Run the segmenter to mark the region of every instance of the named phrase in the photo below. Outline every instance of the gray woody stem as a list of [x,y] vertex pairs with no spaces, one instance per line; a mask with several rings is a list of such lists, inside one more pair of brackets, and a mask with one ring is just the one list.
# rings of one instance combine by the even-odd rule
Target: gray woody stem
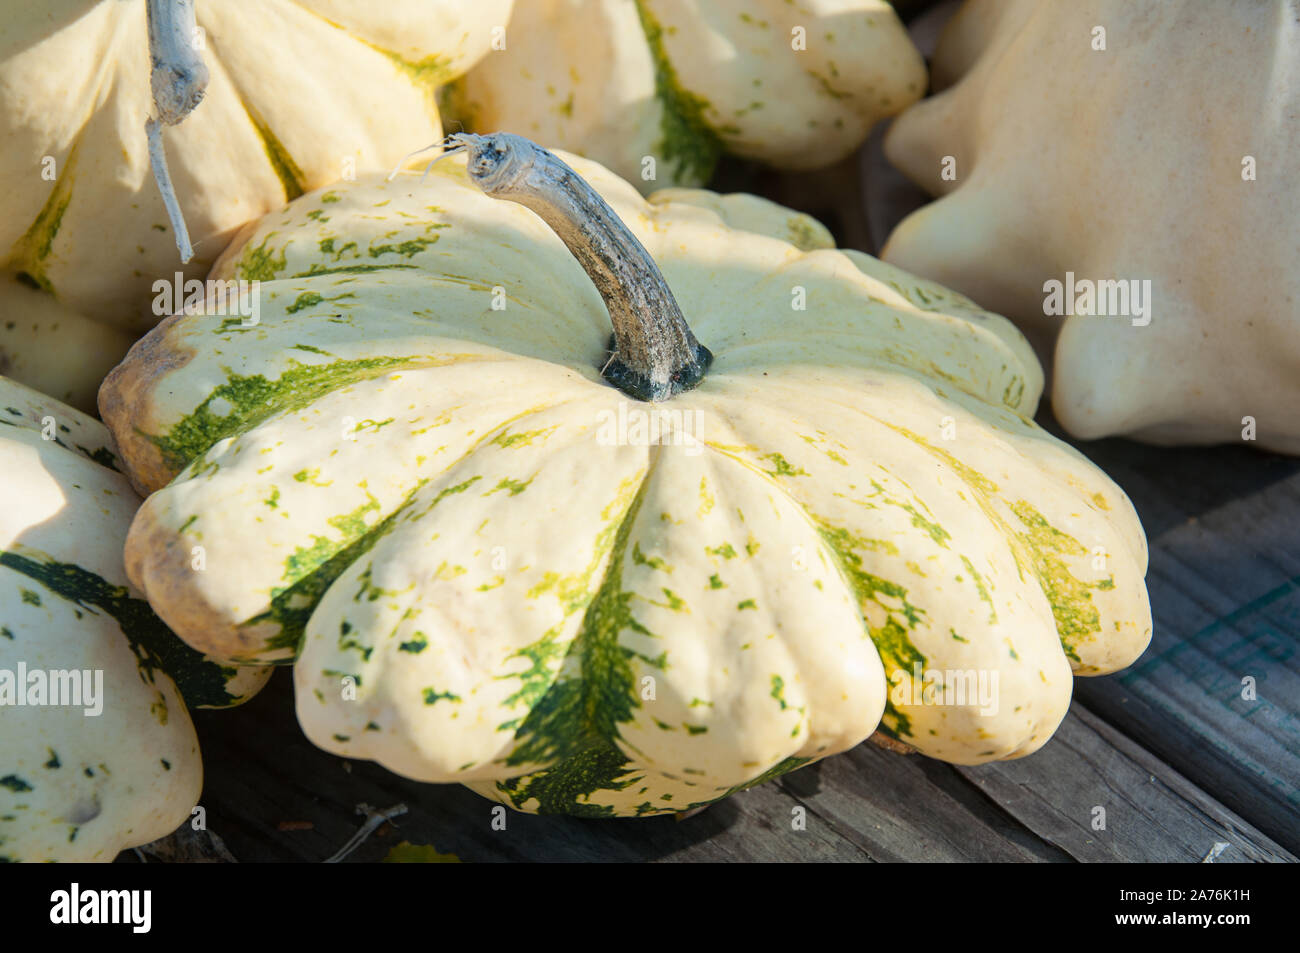
[[147,0],[148,37],[151,62],[151,89],[156,114],[145,122],[151,166],[175,234],[176,243],[183,263],[190,261],[193,253],[186,225],[168,170],[162,139],[162,125],[177,125],[202,101],[209,79],[208,71],[195,45],[196,27],[194,0]]
[[559,158],[525,138],[507,133],[487,135],[454,134],[445,142],[447,153],[467,150],[469,178],[488,195],[520,203],[538,214],[554,231],[586,271],[605,303],[613,325],[612,354],[602,372],[607,381],[628,395],[640,400],[661,401],[697,386],[713,358],[709,351],[697,342],[662,275],[646,249],[595,190]]

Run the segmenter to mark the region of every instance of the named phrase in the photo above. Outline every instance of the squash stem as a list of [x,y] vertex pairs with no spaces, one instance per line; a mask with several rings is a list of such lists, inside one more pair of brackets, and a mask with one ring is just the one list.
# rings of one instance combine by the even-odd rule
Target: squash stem
[[147,0],[146,8],[151,66],[151,89],[156,115],[146,119],[146,130],[151,166],[172,226],[182,262],[187,263],[194,256],[187,228],[168,169],[162,139],[162,125],[178,125],[202,101],[209,79],[209,74],[198,48],[196,18],[193,0]]
[[663,276],[648,252],[596,191],[564,162],[528,139],[506,132],[489,135],[453,134],[444,142],[445,154],[467,150],[469,178],[488,195],[522,204],[538,214],[564,243],[585,270],[605,302],[613,327],[613,336],[602,374],[607,381],[634,399],[661,402],[698,385],[712,361],[712,354],[696,340]]

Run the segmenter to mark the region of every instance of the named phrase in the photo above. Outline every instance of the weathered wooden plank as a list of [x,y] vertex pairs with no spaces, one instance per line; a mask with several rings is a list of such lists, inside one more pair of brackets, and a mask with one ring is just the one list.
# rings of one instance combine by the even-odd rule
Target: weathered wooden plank
[[[1213,457],[1203,457],[1199,468],[1164,470],[1114,468],[1112,473],[1130,493],[1151,534],[1151,560],[1147,580],[1156,624],[1151,647],[1138,663],[1117,678],[1080,681],[1075,693],[1092,709],[1293,853],[1300,852],[1300,611],[1300,462],[1227,448],[1213,452],[1243,465],[1229,478]],[[1242,494],[1225,502],[1216,494],[1179,492],[1179,485],[1199,485],[1199,474],[1214,474],[1224,489]],[[1208,508],[1175,520],[1167,511],[1174,501]],[[1255,699],[1243,697],[1247,677],[1254,680]]]
[[[410,809],[385,836],[374,838],[353,856],[358,860],[379,860],[397,840],[427,843],[471,861],[567,860],[860,861],[875,860],[1058,860],[1069,859],[993,805],[948,766],[917,757],[900,757],[869,745],[739,795],[682,821],[670,817],[603,821],[506,813],[506,830],[492,828],[492,803],[457,785],[425,785],[398,777],[373,764],[343,761],[310,745],[293,717],[292,681],[281,671],[263,693],[240,710],[196,713],[207,772],[203,801],[208,823],[240,861],[321,860],[333,854],[362,822],[353,810],[360,802],[383,808],[402,801]],[[311,830],[280,830],[281,822],[311,822]],[[794,825],[794,808],[804,808],[805,826]]]
[[[1219,840],[1234,845],[1219,860],[1294,858],[1114,729],[1082,711],[1071,713],[1055,740],[1030,759],[961,770],[920,757],[902,757],[867,745],[741,795],[682,821],[669,818],[602,821],[506,814],[504,831],[493,828],[492,803],[458,786],[426,785],[400,778],[373,764],[344,761],[310,746],[293,719],[291,681],[282,672],[257,700],[239,711],[199,713],[198,722],[209,771],[203,800],[209,823],[241,861],[320,860],[332,854],[363,821],[353,811],[360,802],[383,808],[402,801],[411,809],[386,835],[374,838],[354,855],[355,860],[379,860],[398,839],[430,844],[473,861],[569,860],[850,861],[1186,860],[1199,858]],[[1091,831],[1091,807],[1107,806],[1108,832]],[[281,822],[311,822],[311,830],[280,830]]]
[[1080,861],[1103,862],[1127,861],[1198,862],[1219,843],[1228,843],[1215,862],[1295,862],[1297,858],[1114,728],[1076,703],[1051,742],[1028,758],[958,769],[962,774],[1033,831]]

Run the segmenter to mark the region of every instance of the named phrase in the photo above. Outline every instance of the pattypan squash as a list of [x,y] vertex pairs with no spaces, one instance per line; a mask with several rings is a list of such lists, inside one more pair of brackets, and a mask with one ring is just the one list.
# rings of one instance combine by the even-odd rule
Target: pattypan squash
[[919,185],[941,198],[898,224],[882,254],[887,261],[955,288],[1017,321],[1052,368],[1052,410],[1068,432],[1085,439],[1120,434],[1159,444],[1239,442],[1300,454],[1300,211],[1300,84],[1300,33],[1295,4],[1284,0],[1241,2],[1082,0],[1072,3],[971,0],[950,20],[934,58],[934,86],[944,91],[900,116],[885,139],[887,157]]
[[122,559],[122,545],[139,500],[119,471],[106,430],[99,422],[5,378],[0,382],[0,860],[112,861],[120,850],[166,836],[188,817],[203,782],[198,743],[186,707],[223,707],[243,701],[262,686],[270,670],[217,664],[202,657],[172,635],[128,583]]
[[[646,198],[596,163],[550,153],[515,135],[454,135],[428,176],[373,177],[305,196],[243,231],[215,266],[215,277],[261,280],[262,319],[255,327],[196,312],[172,316],[141,340],[101,388],[100,407],[146,500],[127,537],[127,570],[161,616],[194,648],[235,664],[294,661],[298,720],[316,745],[426,781],[457,781],[522,810],[600,816],[683,811],[858,743],[878,729],[929,755],[964,764],[1025,755],[1045,743],[1067,710],[1074,674],[1109,673],[1134,661],[1150,638],[1145,539],[1126,495],[1078,453],[1031,423],[1043,379],[1028,344],[1009,322],[942,288],[834,243],[816,221],[756,197],[670,188]],[[189,553],[204,549],[207,571],[194,572]]]
[[490,51],[469,73],[444,90],[448,116],[472,132],[515,131],[594,159],[647,192],[670,185],[704,185],[721,153],[733,154],[795,171],[832,165],[858,147],[878,120],[897,113],[925,93],[925,64],[887,0],[712,0],[703,4],[676,0],[530,0],[515,6],[504,47]]
[[[23,0],[2,0],[0,8],[0,187],[7,200],[0,216],[0,372],[89,411],[99,383],[135,338],[171,311],[154,312],[156,280],[201,279],[236,228],[304,192],[366,169],[390,168],[402,155],[442,133],[435,97],[437,86],[461,73],[489,48],[493,29],[507,22],[513,0],[383,0]],[[178,233],[155,183],[146,128],[159,112],[168,123],[160,139],[183,219],[193,240],[193,262],[182,269]],[[151,68],[151,52],[156,66],[169,57],[181,59],[191,85],[182,103],[168,103],[167,70]]]

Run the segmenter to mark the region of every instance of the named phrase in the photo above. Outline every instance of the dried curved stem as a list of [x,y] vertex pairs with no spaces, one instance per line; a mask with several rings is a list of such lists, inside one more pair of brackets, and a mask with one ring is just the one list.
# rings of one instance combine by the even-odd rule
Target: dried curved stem
[[202,101],[209,79],[209,73],[195,44],[196,20],[193,0],[147,0],[146,8],[151,66],[151,90],[156,114],[145,122],[151,166],[175,234],[176,242],[183,263],[190,261],[193,254],[187,228],[168,169],[162,139],[162,126],[179,124]]
[[541,216],[584,268],[606,304],[614,328],[610,357],[601,372],[605,379],[628,395],[641,400],[662,401],[699,384],[712,360],[712,354],[696,340],[663,276],[649,253],[595,190],[559,158],[525,138],[507,132],[489,135],[453,134],[443,143],[447,154],[467,150],[469,178],[488,195],[520,203]]

